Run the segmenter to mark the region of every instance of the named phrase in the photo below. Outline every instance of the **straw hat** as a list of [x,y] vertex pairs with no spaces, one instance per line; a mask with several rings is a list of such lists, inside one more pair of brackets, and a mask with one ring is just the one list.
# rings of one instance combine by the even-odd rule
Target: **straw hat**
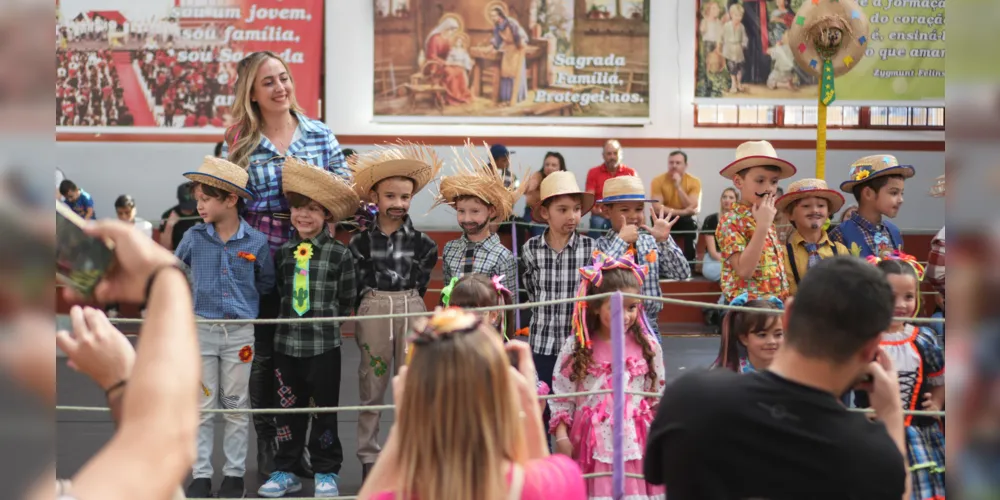
[[625,202],[657,202],[660,200],[647,199],[644,187],[642,180],[638,177],[629,175],[612,178],[604,182],[603,193],[604,197],[595,203],[603,204]]
[[496,166],[492,153],[488,153],[489,161],[483,160],[473,144],[467,140],[463,151],[453,147],[456,163],[455,174],[441,178],[438,185],[438,193],[431,208],[443,204],[452,205],[459,196],[468,195],[476,197],[495,208],[497,221],[506,221],[513,213],[513,206],[527,188],[527,183],[522,183],[519,187],[505,188],[502,173]]
[[282,169],[282,188],[285,193],[297,193],[307,197],[321,205],[330,212],[334,221],[341,221],[355,214],[360,204],[360,198],[353,188],[342,178],[332,173],[310,164],[296,157],[287,156]]
[[945,190],[946,186],[945,181],[945,175],[939,175],[935,180],[935,184],[931,187],[930,192],[930,196],[938,198],[945,196]]
[[801,179],[790,184],[787,189],[785,194],[776,200],[775,207],[779,212],[784,211],[794,202],[801,199],[812,197],[816,197],[826,199],[829,204],[829,214],[836,214],[843,206],[845,202],[844,196],[833,190],[829,189],[825,180],[819,179]]
[[883,155],[873,155],[864,157],[854,162],[851,166],[848,181],[843,182],[840,186],[841,191],[852,193],[854,187],[858,185],[878,177],[893,175],[900,175],[907,179],[915,176],[915,170],[913,166],[909,165],[900,165],[897,160],[893,155],[881,154]]
[[566,171],[558,171],[550,174],[543,179],[540,186],[540,198],[538,203],[532,207],[532,218],[537,222],[547,222],[541,218],[540,207],[545,200],[562,195],[580,195],[582,202],[582,211],[581,215],[588,213],[593,207],[595,197],[593,193],[589,193],[580,189],[575,176],[572,172]]
[[736,150],[736,159],[720,171],[720,175],[730,180],[736,175],[746,169],[759,166],[775,166],[781,169],[780,179],[792,177],[797,171],[796,167],[786,160],[780,159],[772,145],[767,141],[749,141],[739,145]]
[[187,172],[182,175],[192,181],[220,189],[248,199],[254,198],[246,188],[249,178],[247,170],[226,160],[210,156],[205,156],[202,164],[196,172]]
[[805,3],[799,9],[788,33],[790,47],[798,65],[811,74],[818,76],[822,75],[824,61],[828,59],[832,63],[834,76],[839,76],[853,69],[864,56],[870,30],[868,17],[854,0],[815,0]]
[[356,191],[362,199],[367,199],[369,191],[382,180],[393,177],[402,177],[412,179],[414,184],[413,196],[436,177],[443,163],[432,148],[428,146],[401,141],[394,145],[381,146],[374,150],[359,154],[349,165],[353,172]]

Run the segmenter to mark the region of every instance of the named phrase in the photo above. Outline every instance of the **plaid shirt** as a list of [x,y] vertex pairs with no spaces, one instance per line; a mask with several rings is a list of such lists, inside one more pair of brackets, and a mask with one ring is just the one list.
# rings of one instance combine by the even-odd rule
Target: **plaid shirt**
[[[525,243],[522,258],[524,273],[524,288],[527,292],[531,302],[535,302],[571,298],[575,296],[581,280],[579,269],[593,263],[593,252],[596,248],[595,241],[584,235],[573,233],[564,249],[558,253],[549,246],[545,239],[545,233],[531,238]],[[574,304],[570,303],[536,307],[529,323],[529,342],[534,353],[542,355],[556,355],[567,337],[572,334],[572,309]]]
[[[278,292],[281,298],[280,318],[351,316],[356,298],[355,265],[350,251],[346,246],[330,237],[328,232],[324,230],[316,237],[306,240],[295,236],[279,249],[276,260],[276,279]],[[275,350],[289,356],[301,358],[316,356],[341,345],[340,323],[283,323],[276,326]],[[313,256],[309,262],[309,297],[310,309],[301,317],[293,309],[293,281],[296,265],[295,249],[303,240],[313,244]]]
[[[691,271],[683,252],[674,241],[672,237],[668,237],[665,241],[657,243],[652,235],[641,231],[634,247],[636,251],[636,262],[649,266],[649,274],[642,284],[641,295],[659,297],[663,296],[658,279],[666,279],[685,280],[691,278]],[[610,231],[596,241],[596,247],[609,256],[615,258],[621,258],[633,246],[620,238],[617,233]],[[663,303],[647,299],[644,303],[644,308],[647,315],[655,317],[663,308]]]
[[[503,285],[513,293],[515,286],[515,262],[511,251],[502,246],[498,235],[492,234],[486,240],[477,243],[471,242],[464,235],[459,239],[447,242],[444,248],[442,257],[443,263],[444,284],[448,285],[454,275],[460,277],[465,274],[472,273],[480,273],[491,277],[496,276],[504,276]],[[472,254],[471,260],[467,263],[467,253],[471,250]],[[471,270],[466,270],[467,266],[471,266]]]
[[926,279],[943,298],[945,297],[945,268],[946,256],[945,233],[945,228],[942,228],[932,240],[931,244],[931,248],[928,260],[928,264],[925,275]]
[[[289,213],[288,203],[282,192],[282,166],[285,160],[268,138],[262,135],[260,143],[250,156],[248,170],[249,178],[247,190],[254,196],[254,200],[247,203],[248,214],[247,219],[250,224],[267,236],[272,255],[291,237],[293,230],[289,218],[272,218],[270,213]],[[311,119],[301,114],[296,114],[299,124],[292,142],[285,155],[294,156],[313,165],[321,167],[346,179],[351,180],[351,173],[336,137],[323,122]],[[229,154],[229,144],[223,140],[222,157],[227,158]]]
[[[857,213],[854,213],[848,221],[855,223],[858,227],[863,236],[864,241],[862,242],[873,255],[882,256],[894,250],[904,251],[902,242],[896,247],[888,227],[884,224],[875,225]],[[852,255],[859,256],[863,255],[863,250],[858,246],[859,242],[853,241],[847,241],[843,233],[844,222],[831,229],[828,233],[830,239],[843,244],[850,251]],[[885,243],[879,244],[876,240],[876,235],[880,235],[878,239]]]
[[386,291],[399,291],[416,289],[422,297],[426,292],[431,273],[437,262],[437,244],[428,235],[413,228],[410,218],[407,215],[402,226],[391,235],[386,235],[376,223],[367,231],[355,234],[352,238],[349,245],[356,264],[358,295],[358,301],[368,292],[373,290]]
[[241,220],[237,231],[226,243],[221,240],[212,224],[204,223],[194,226],[185,233],[175,252],[176,257],[188,266],[193,290],[195,314],[207,319],[254,319],[258,317],[260,295],[269,293],[274,285],[274,268],[264,235],[250,227],[246,221]]

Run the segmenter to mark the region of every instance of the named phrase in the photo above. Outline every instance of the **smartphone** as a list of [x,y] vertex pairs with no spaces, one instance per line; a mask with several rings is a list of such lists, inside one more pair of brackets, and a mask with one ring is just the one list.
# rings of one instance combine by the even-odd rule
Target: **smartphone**
[[113,247],[111,243],[86,234],[83,229],[86,222],[63,203],[56,202],[56,278],[61,283],[72,288],[85,297],[92,296],[94,288],[110,267],[114,257]]

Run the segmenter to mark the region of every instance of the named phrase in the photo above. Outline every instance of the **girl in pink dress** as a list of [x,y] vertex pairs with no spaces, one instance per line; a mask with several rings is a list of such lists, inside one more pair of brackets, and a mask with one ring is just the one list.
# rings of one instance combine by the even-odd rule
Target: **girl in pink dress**
[[[611,306],[609,298],[599,301],[579,301],[574,309],[573,318],[574,335],[564,343],[557,359],[553,383],[553,393],[563,394],[612,388]],[[612,427],[613,409],[612,395],[608,393],[549,400],[551,413],[550,432],[556,435],[556,448],[560,453],[571,456],[579,463],[584,473],[610,473],[612,469],[613,439]],[[623,298],[622,314],[625,328],[624,377],[627,391],[660,393],[665,383],[662,350],[650,332],[640,299]],[[614,259],[597,251],[593,265],[579,269],[583,279],[578,293],[580,297],[618,291],[637,295],[648,271],[646,266],[637,266],[630,253],[620,259]],[[649,428],[660,398],[626,394],[623,448],[626,473],[642,474],[642,462]],[[665,488],[651,485],[639,478],[625,477],[625,500],[665,499]],[[612,479],[610,475],[588,479],[588,498],[596,500],[610,500],[612,496]]]

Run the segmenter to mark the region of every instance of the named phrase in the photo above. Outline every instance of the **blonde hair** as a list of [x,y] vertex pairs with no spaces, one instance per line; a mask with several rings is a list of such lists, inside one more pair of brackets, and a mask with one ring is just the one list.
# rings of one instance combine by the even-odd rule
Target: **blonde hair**
[[[502,500],[508,497],[504,460],[523,465],[527,456],[514,382],[509,374],[510,364],[499,335],[487,322],[479,320],[472,331],[455,331],[449,334],[438,331],[422,338],[440,337],[413,344],[402,400],[397,402],[398,409],[395,431],[399,437],[398,467],[401,482],[394,489],[397,498]],[[450,307],[445,314],[468,314]]]
[[[269,59],[275,59],[282,63],[290,81],[294,84],[294,79],[285,61],[271,51],[259,51],[248,55],[237,64],[237,80],[235,90],[235,100],[231,109],[233,125],[226,131],[225,140],[229,146],[229,161],[246,169],[249,165],[249,158],[260,142],[263,118],[258,104],[251,100],[255,79],[260,66]],[[289,96],[291,110],[300,114],[304,113],[293,93]]]

